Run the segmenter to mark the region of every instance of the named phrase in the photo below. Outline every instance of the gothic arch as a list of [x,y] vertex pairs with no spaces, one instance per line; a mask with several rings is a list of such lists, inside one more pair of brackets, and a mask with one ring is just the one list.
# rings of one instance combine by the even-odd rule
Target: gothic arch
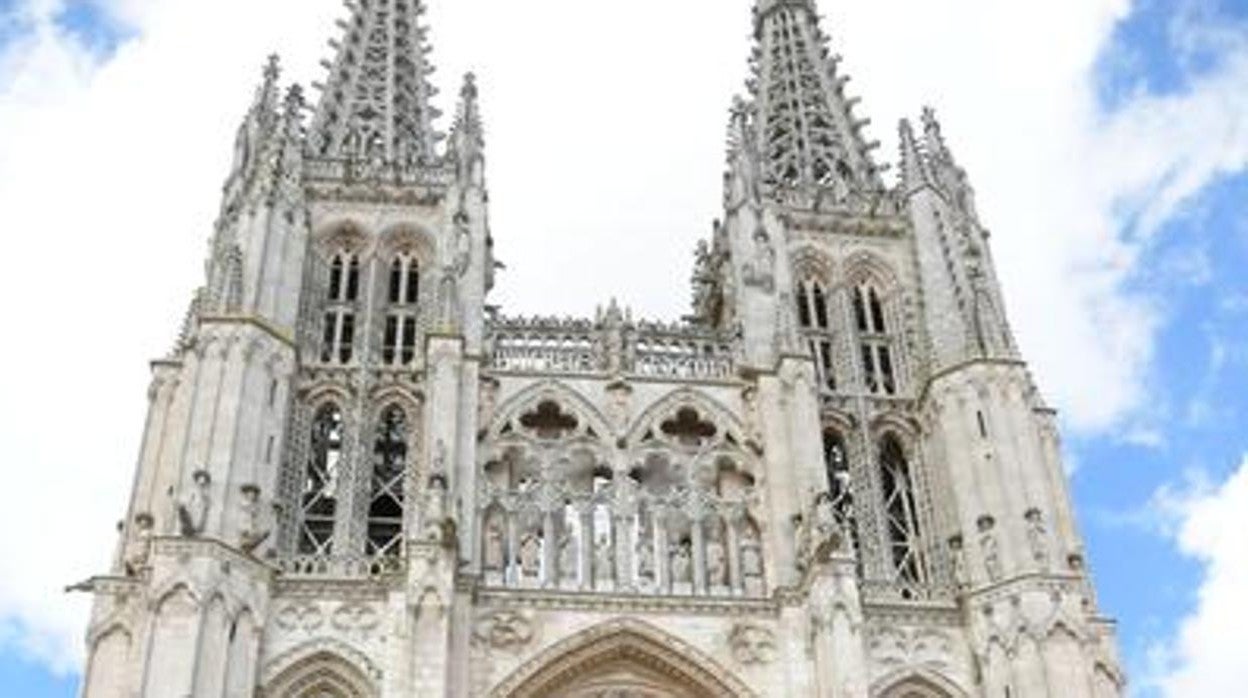
[[375,420],[388,408],[392,406],[398,406],[414,418],[418,417],[425,401],[425,396],[422,390],[418,388],[415,389],[400,385],[386,385],[375,390],[370,398],[371,406],[370,417]]
[[745,428],[738,417],[716,400],[705,394],[689,388],[679,388],[651,403],[634,421],[628,432],[627,442],[635,445],[653,423],[683,407],[692,407],[702,412],[704,417],[708,417],[731,433],[737,438],[739,443],[744,443],[741,439],[746,432]]
[[352,404],[351,390],[347,386],[336,382],[321,382],[308,388],[303,401],[313,415],[326,405],[332,403],[340,407]]
[[872,685],[870,695],[876,698],[970,698],[971,694],[951,679],[925,668],[902,668],[893,671],[876,680]]
[[339,250],[345,250],[358,255],[363,256],[368,245],[368,240],[365,226],[352,218],[344,217],[338,217],[330,220],[318,227],[312,236],[314,247],[322,255],[327,257]]
[[829,255],[815,245],[805,244],[797,248],[791,255],[791,265],[794,283],[807,278],[815,278],[820,280],[826,285],[831,286],[836,278],[836,268],[835,263]]
[[179,578],[175,578],[166,581],[155,587],[156,591],[150,595],[149,608],[154,611],[160,608],[169,600],[180,593],[186,595],[197,608],[201,607],[206,594],[201,590],[194,587],[190,581]]
[[599,409],[581,394],[558,380],[545,380],[526,387],[506,400],[495,412],[495,416],[490,425],[490,432],[495,434],[507,424],[528,410],[547,400],[558,403],[582,416],[588,420],[588,426],[602,438],[614,433],[608,421]]
[[391,224],[378,233],[377,252],[380,257],[388,259],[396,254],[413,254],[421,264],[422,268],[431,268],[437,261],[437,245],[436,238],[424,225],[408,222]]
[[298,646],[269,662],[262,672],[260,698],[303,698],[307,695],[318,696],[317,689],[334,691],[330,695],[343,698],[376,698],[382,673],[365,654],[338,640],[323,639]]
[[559,698],[576,695],[577,689],[595,685],[595,679],[624,675],[660,678],[674,690],[670,695],[681,698],[753,698],[757,695],[723,666],[683,641],[647,623],[635,619],[619,618],[584,630],[545,649],[496,686],[488,695],[492,698]]
[[870,432],[873,441],[877,442],[881,441],[890,434],[896,437],[909,459],[914,459],[917,444],[920,438],[921,428],[918,422],[911,417],[902,413],[891,411],[887,411],[876,415],[870,420]]
[[899,292],[901,287],[898,276],[891,265],[874,252],[863,249],[859,249],[848,255],[843,263],[844,274],[843,278],[846,285],[852,286],[864,283],[874,283],[886,301],[893,299]]

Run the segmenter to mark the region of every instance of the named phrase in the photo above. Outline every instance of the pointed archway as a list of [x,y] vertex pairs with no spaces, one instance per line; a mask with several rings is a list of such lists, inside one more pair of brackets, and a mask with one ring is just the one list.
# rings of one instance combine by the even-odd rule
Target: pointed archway
[[489,695],[493,698],[593,698],[606,695],[634,698],[755,698],[756,694],[732,675],[727,669],[682,641],[646,623],[630,619],[619,619],[596,626],[572,636],[546,649],[497,686]]

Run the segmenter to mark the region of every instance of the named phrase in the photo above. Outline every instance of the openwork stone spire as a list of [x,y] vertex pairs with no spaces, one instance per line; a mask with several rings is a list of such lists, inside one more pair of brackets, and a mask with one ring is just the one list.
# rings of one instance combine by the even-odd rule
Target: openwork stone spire
[[878,169],[869,153],[879,144],[866,142],[861,131],[870,120],[855,120],[851,110],[857,100],[845,97],[844,88],[849,79],[837,74],[838,57],[829,55],[827,36],[821,31],[813,0],[758,0],[755,9],[755,35],[757,43],[751,57],[751,78],[749,82],[760,149],[763,184],[773,198],[839,205],[856,196],[866,197],[883,189]]
[[442,136],[435,131],[433,123],[440,113],[430,104],[436,91],[427,79],[434,69],[428,58],[427,29],[418,23],[425,10],[422,0],[352,0],[346,3],[352,14],[348,20],[338,22],[345,34],[341,42],[330,41],[337,54],[335,61],[325,63],[331,72],[327,83],[320,87],[323,93],[310,134],[311,153],[314,157],[391,162],[410,164],[432,162],[435,158],[435,147]]

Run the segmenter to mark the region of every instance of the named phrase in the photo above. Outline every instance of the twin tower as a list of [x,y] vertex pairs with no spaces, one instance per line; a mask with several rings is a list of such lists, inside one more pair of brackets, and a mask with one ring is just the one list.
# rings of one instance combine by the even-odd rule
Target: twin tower
[[1099,614],[1067,488],[1054,414],[1043,404],[1012,337],[975,195],[929,111],[916,126],[902,123],[896,181],[884,180],[811,0],[758,0],[747,95],[732,104],[721,219],[695,253],[692,313],[678,323],[643,320],[611,304],[585,319],[508,317],[486,306],[494,272],[478,93],[468,75],[447,134],[438,133],[422,0],[352,0],[310,120],[300,87],[281,90],[276,62],[269,64],[237,136],[205,274],[171,354],[155,362],[135,482],[112,568],[86,585],[93,595],[84,698],[702,697],[1107,698],[1123,695],[1113,624]]

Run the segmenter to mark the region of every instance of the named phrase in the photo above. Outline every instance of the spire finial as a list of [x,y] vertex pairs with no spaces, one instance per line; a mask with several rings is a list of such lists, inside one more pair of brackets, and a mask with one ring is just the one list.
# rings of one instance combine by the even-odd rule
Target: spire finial
[[268,57],[263,74],[266,82],[272,83],[276,83],[280,76],[281,69],[280,62],[280,56],[276,53],[272,53]]
[[428,57],[427,29],[419,23],[425,9],[421,0],[374,0],[344,3],[351,13],[350,20],[337,23],[344,33],[342,40],[331,42],[338,55],[328,64],[330,72],[310,133],[310,148],[312,156],[333,159],[365,158],[371,161],[424,163],[434,161],[436,144],[443,138],[433,126],[439,113],[430,102],[436,91],[427,78],[435,71]]
[[929,153],[938,160],[947,161],[952,161],[952,156],[943,137],[942,128],[934,108],[927,106],[923,108],[922,118],[926,143]]
[[814,0],[756,0],[754,7],[756,40],[750,63],[751,69],[752,120],[757,142],[766,145],[760,165],[762,185],[768,196],[803,208],[838,208],[876,199],[884,187],[870,152],[879,145],[864,138],[867,121],[854,117],[853,108],[858,101],[844,94],[848,77],[838,74],[836,57],[829,52],[827,35],[821,30]]

